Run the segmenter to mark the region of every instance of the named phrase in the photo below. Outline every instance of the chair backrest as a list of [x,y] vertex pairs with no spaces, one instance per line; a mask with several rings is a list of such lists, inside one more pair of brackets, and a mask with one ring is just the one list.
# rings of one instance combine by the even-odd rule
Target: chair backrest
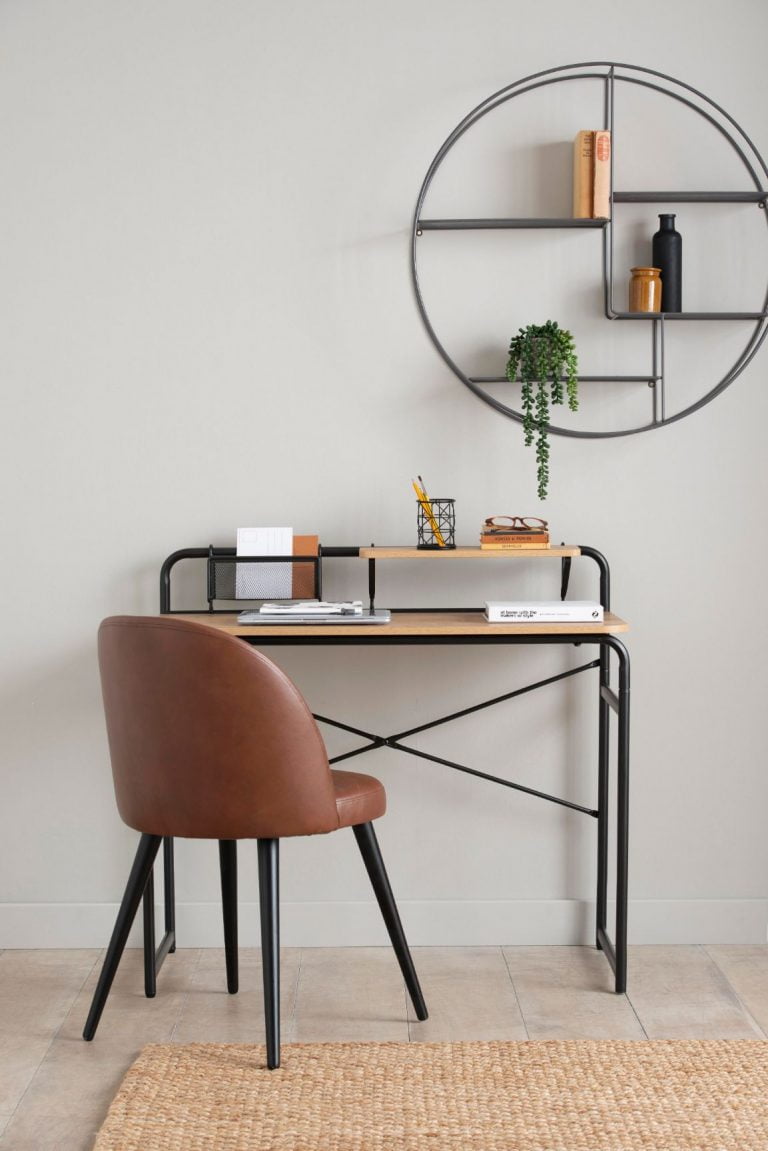
[[263,655],[239,639],[202,624],[166,617],[118,617],[103,620],[98,635],[99,664],[117,804],[122,820],[141,832],[165,836],[219,838],[274,838],[331,831],[339,826],[331,774],[322,737],[301,694],[287,676]]

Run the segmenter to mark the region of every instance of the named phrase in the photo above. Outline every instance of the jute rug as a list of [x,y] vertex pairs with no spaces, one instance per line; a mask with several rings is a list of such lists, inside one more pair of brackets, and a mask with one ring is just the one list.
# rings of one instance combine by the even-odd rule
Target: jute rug
[[284,1045],[280,1070],[266,1071],[262,1047],[208,1044],[147,1046],[128,1072],[97,1139],[94,1151],[421,1151],[764,1151],[768,1148],[768,1041],[530,1041],[526,1042],[392,1043]]

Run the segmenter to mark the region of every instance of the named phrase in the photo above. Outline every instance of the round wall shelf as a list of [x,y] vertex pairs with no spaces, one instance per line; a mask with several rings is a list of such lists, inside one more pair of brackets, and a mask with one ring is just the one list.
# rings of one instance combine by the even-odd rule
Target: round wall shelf
[[[525,77],[491,95],[463,118],[440,148],[429,167],[419,193],[412,228],[412,275],[418,309],[432,342],[449,368],[476,396],[504,415],[521,422],[522,413],[498,397],[498,385],[506,382],[506,375],[475,375],[463,369],[451,355],[431,322],[419,277],[419,241],[425,232],[504,230],[598,229],[602,234],[602,269],[603,313],[606,321],[650,324],[651,338],[650,364],[634,374],[580,375],[580,383],[622,383],[648,385],[651,396],[651,413],[649,421],[603,430],[573,429],[551,425],[550,432],[571,437],[596,438],[627,435],[662,427],[694,413],[726,389],[752,360],[768,332],[768,285],[752,310],[630,313],[614,306],[614,230],[621,228],[622,205],[649,204],[670,212],[678,204],[756,205],[768,226],[768,168],[748,136],[725,110],[689,85],[651,69],[610,62],[589,62],[554,68]],[[601,86],[603,127],[611,132],[612,145],[610,206],[608,218],[580,219],[550,216],[538,217],[431,218],[424,213],[427,197],[454,145],[486,116],[522,95],[578,80]],[[707,128],[730,147],[745,175],[743,188],[720,191],[616,188],[613,178],[613,155],[632,138],[630,133],[617,132],[614,113],[617,93],[624,84],[647,95],[660,94],[699,118]],[[667,410],[667,345],[681,325],[735,321],[746,329],[744,344],[731,365],[717,381],[703,381],[697,397],[675,412]],[[768,269],[767,249],[756,245],[747,255]],[[500,352],[500,371],[505,370],[506,346]],[[580,361],[583,365],[584,351],[579,343]]]

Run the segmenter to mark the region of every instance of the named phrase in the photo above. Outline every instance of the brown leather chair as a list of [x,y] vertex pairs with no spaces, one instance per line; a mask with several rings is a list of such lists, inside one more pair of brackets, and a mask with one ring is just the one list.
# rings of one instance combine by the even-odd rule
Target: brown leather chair
[[350,826],[354,831],[418,1018],[427,1019],[427,1012],[371,822],[385,813],[386,797],[382,783],[367,775],[330,769],[322,737],[301,694],[287,676],[261,653],[240,640],[205,625],[167,617],[111,617],[99,629],[98,652],[111,761],[118,809],[123,821],[142,835],[83,1034],[88,1041],[94,1036],[159,847],[164,837],[212,838],[220,843],[228,990],[237,991],[236,840],[258,840],[261,931],[268,1067],[280,1066],[278,849],[280,837],[326,833]]

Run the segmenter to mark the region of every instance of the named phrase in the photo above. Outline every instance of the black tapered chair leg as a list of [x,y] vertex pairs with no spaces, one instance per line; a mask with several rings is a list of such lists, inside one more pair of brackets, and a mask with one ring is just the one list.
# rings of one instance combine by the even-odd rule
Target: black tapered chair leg
[[157,973],[156,956],[154,892],[154,874],[152,868],[148,875],[143,895],[144,974],[145,986],[145,996],[153,999],[156,995],[156,977]]
[[280,1066],[280,1006],[279,933],[279,839],[258,839],[258,853],[262,956],[266,1037],[267,1065],[270,1070]]
[[121,958],[144,891],[162,840],[160,836],[142,834],[99,979],[82,1037],[87,1040],[93,1039]]
[[417,1017],[421,1021],[428,1019],[428,1013],[381,854],[373,824],[369,822],[352,827],[397,958]]
[[238,918],[237,895],[237,840],[219,840],[219,849],[226,968],[227,988],[230,994],[237,993],[239,985],[238,958]]

